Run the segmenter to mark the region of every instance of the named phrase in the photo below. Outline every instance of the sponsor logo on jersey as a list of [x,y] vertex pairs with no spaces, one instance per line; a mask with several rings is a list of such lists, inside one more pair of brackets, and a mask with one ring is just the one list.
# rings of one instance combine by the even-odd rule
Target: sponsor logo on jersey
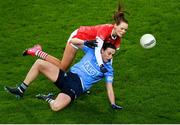
[[94,68],[96,67],[92,67],[94,66],[89,62],[91,61],[87,61],[82,65],[82,69],[83,67],[87,73],[92,76],[98,76],[96,75],[100,72]]

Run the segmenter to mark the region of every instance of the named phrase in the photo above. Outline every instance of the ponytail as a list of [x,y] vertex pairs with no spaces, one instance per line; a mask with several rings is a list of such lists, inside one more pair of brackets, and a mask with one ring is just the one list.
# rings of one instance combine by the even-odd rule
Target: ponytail
[[128,22],[125,18],[124,12],[125,13],[129,14],[125,11],[124,11],[122,6],[119,2],[118,9],[115,13],[113,17],[114,20],[117,25],[118,25],[122,22],[124,22],[128,24]]

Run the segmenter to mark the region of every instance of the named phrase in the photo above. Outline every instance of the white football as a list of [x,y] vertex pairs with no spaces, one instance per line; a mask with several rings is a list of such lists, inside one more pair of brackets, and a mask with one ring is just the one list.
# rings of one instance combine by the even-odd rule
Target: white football
[[148,49],[149,49],[155,46],[156,45],[156,41],[155,37],[151,34],[144,34],[140,39],[140,43],[143,48]]

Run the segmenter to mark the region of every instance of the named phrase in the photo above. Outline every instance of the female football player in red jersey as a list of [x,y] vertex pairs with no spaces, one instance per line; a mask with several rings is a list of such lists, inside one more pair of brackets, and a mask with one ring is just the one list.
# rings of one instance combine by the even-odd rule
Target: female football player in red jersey
[[[24,55],[29,55],[33,56],[35,55],[45,60],[54,64],[60,68],[65,71],[69,68],[77,52],[79,46],[86,45],[91,47],[95,47],[95,55],[98,62],[98,64],[100,68],[103,73],[107,72],[107,70],[103,65],[103,63],[100,51],[104,42],[109,42],[114,45],[115,45],[116,49],[119,49],[121,43],[121,39],[126,32],[128,28],[128,22],[125,18],[124,11],[122,9],[121,5],[119,3],[118,9],[115,13],[113,17],[115,22],[114,24],[105,24],[93,26],[82,26],[77,29],[73,32],[68,40],[68,44],[66,46],[63,56],[62,60],[60,60],[42,51],[41,47],[40,45],[36,45],[32,48],[27,49],[24,53]],[[92,42],[94,40],[97,42]]]

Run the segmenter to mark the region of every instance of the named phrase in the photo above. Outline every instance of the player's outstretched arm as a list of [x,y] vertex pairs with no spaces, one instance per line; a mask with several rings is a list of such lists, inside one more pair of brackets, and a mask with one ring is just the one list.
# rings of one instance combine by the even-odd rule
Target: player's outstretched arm
[[113,89],[112,83],[106,83],[106,86],[108,98],[110,102],[110,104],[115,104],[115,97]]
[[122,109],[122,107],[115,104],[115,97],[113,89],[112,83],[107,83],[106,86],[107,90],[107,94],[111,105],[112,109],[118,110]]

